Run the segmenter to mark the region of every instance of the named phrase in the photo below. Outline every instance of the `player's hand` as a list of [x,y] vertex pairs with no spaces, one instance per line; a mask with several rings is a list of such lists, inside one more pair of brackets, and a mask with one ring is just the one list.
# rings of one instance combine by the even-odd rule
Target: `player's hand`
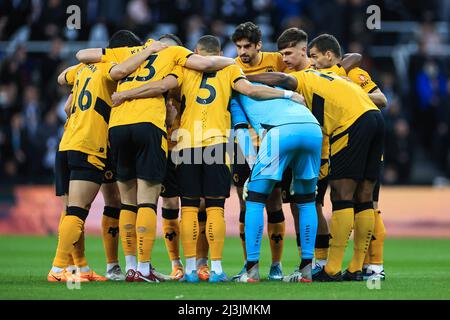
[[166,104],[166,110],[167,114],[166,119],[166,124],[168,127],[172,126],[173,123],[177,116],[178,112],[175,106],[173,105],[172,100],[173,99],[169,99],[169,100]]
[[248,187],[249,179],[248,177],[244,184],[243,189],[243,193],[242,197],[245,202],[248,196]]
[[290,99],[295,102],[299,103],[300,104],[305,104],[305,100],[304,97],[300,94],[296,92],[294,92],[294,93]]
[[118,92],[114,92],[112,96],[111,95],[112,103],[113,103],[112,106],[113,108],[116,107],[120,106],[126,99],[123,93]]
[[151,52],[151,54],[154,53],[158,52],[168,47],[168,45],[163,43],[159,41],[152,42],[146,49],[147,50]]

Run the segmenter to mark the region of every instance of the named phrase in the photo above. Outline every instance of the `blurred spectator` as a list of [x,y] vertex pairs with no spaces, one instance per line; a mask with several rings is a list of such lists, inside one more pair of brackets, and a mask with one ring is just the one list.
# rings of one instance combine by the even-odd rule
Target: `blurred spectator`
[[412,143],[409,124],[406,119],[400,117],[394,120],[391,127],[387,127],[384,157],[385,160],[384,175],[383,179],[385,184],[403,184],[408,183],[410,175],[412,161],[411,157],[413,145]]
[[13,33],[15,32],[21,27],[28,24],[30,20],[32,12],[32,0],[18,0],[14,1],[0,1],[0,40],[8,40]]
[[[52,108],[45,116],[44,121],[39,126],[37,133],[37,139],[40,143],[39,147],[42,152],[42,157],[41,161],[43,170],[42,173],[50,178],[54,168],[54,161],[56,152],[58,148],[59,142],[59,124],[56,108]],[[51,180],[49,181],[51,184]]]
[[442,102],[439,106],[437,110],[437,121],[435,133],[434,146],[434,153],[436,156],[437,163],[438,163],[441,170],[445,173],[448,178],[450,178],[450,111],[450,79],[448,79],[446,85],[446,95]]
[[186,40],[184,44],[185,46],[186,47],[192,50],[195,49],[198,39],[205,34],[206,28],[201,17],[197,15],[192,15],[194,16],[189,17],[186,23],[186,33],[185,38]]
[[428,148],[432,147],[432,140],[434,131],[436,124],[436,113],[437,109],[442,102],[442,98],[446,97],[446,77],[443,71],[435,61],[431,60],[427,60],[424,64],[421,71],[416,75],[416,91],[419,99],[417,108],[414,111],[415,120],[414,122],[417,127],[424,146]]
[[425,14],[425,20],[417,31],[416,35],[418,39],[419,50],[422,55],[428,56],[441,55],[443,52],[443,42],[442,38],[438,32],[437,32],[435,24],[433,20],[433,12],[427,11]]

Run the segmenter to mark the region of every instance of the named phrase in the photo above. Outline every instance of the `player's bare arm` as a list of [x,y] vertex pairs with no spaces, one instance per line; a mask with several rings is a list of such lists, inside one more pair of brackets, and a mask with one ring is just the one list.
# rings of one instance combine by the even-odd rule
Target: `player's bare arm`
[[170,75],[165,78],[161,80],[147,83],[139,87],[124,91],[120,92],[115,92],[112,96],[113,107],[116,107],[123,103],[124,101],[129,100],[144,98],[148,98],[155,97],[159,96],[165,92],[178,86],[178,81],[174,76]]
[[163,42],[156,41],[138,53],[132,56],[123,62],[112,67],[110,71],[110,75],[112,79],[117,81],[122,79],[130,74],[136,70],[149,56],[155,52],[158,52],[168,47]]
[[241,79],[236,82],[235,86],[235,90],[242,94],[243,94],[255,99],[264,100],[279,98],[288,98],[298,103],[303,103],[304,101],[303,97],[299,94],[295,92],[291,91],[281,90],[273,88],[262,86],[257,86],[252,84],[245,79]]
[[252,82],[258,82],[266,84],[272,86],[279,86],[289,90],[296,90],[297,86],[298,86],[298,82],[296,78],[290,75],[280,72],[268,72],[259,74],[251,75],[247,75],[247,79]]
[[58,76],[57,81],[59,85],[65,85],[67,84],[66,77],[66,73],[77,66],[78,65],[75,65],[71,66],[62,71]]
[[377,89],[372,92],[368,94],[369,97],[375,105],[381,109],[383,109],[387,104],[387,99],[383,93],[380,89]]
[[[87,48],[89,49],[85,49],[79,50],[76,54],[76,58],[81,62],[86,64],[91,63],[96,63],[101,62],[101,61],[103,54],[103,48]],[[163,49],[163,48],[160,47],[162,43],[158,41],[154,41],[150,46],[145,48],[151,48],[151,50],[155,50],[151,53],[155,53]]]
[[199,71],[206,72],[218,71],[228,66],[232,65],[236,63],[234,59],[221,56],[202,56],[198,54],[192,54],[187,60],[185,66],[187,68]]
[[360,66],[362,59],[362,55],[358,53],[348,53],[343,56],[343,58],[340,63],[347,73],[352,69]]

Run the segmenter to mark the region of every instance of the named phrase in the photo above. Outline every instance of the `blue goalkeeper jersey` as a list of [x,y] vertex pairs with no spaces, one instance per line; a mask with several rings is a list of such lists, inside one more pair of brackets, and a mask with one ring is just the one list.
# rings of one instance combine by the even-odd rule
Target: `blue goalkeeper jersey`
[[[317,120],[306,106],[295,102],[289,99],[256,100],[242,94],[236,94],[230,102],[230,110],[232,118],[232,126],[235,127],[241,124],[250,124],[260,136],[264,129],[270,129],[270,128],[287,124],[300,123],[313,123],[319,125]],[[263,86],[263,84],[255,83],[253,84]]]

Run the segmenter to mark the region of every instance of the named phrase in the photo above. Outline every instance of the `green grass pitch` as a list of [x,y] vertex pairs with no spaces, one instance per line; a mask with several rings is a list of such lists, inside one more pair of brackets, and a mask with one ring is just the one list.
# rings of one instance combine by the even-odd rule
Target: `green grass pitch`
[[[267,300],[328,299],[450,299],[450,239],[387,239],[385,245],[385,270],[388,278],[381,283],[380,289],[368,289],[366,282],[336,283],[289,284],[264,280],[257,284],[224,283],[216,284],[202,283],[196,284],[176,283],[172,282],[159,284],[111,282],[103,283],[82,283],[80,290],[69,290],[64,283],[47,283],[46,276],[52,261],[57,240],[55,236],[44,237],[0,236],[0,299],[134,299],[195,300],[208,299],[213,300],[228,299],[232,300],[245,299]],[[242,266],[241,244],[239,238],[226,238],[223,263],[225,272],[230,276],[236,274]],[[86,254],[91,267],[99,273],[103,273],[105,268],[103,248],[100,237],[87,236],[86,241]],[[170,273],[170,265],[163,241],[160,237],[156,242],[153,253],[153,263],[160,272]],[[294,238],[286,238],[283,259],[283,269],[285,273],[293,271],[298,262]],[[262,254],[260,266],[261,276],[266,278],[270,262],[270,252],[266,236],[262,245]],[[352,243],[346,251],[345,265],[350,260]],[[122,258],[121,265],[125,266]]]

